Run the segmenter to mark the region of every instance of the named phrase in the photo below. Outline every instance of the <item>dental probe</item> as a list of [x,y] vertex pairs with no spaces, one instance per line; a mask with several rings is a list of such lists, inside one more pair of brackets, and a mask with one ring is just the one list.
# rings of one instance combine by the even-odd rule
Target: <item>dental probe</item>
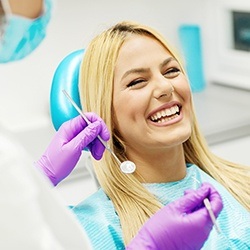
[[208,198],[205,198],[204,201],[203,200],[205,206],[208,211],[208,212],[213,223],[218,234],[222,233],[221,232],[217,224],[217,222],[214,214],[212,209],[210,201],[209,202]]
[[[218,234],[222,233],[221,232],[220,229],[217,224],[216,218],[212,209],[210,201],[209,202],[208,198],[205,198],[203,201],[204,204],[206,208],[213,223]],[[194,177],[191,177],[199,184],[201,184],[201,182]]]
[[[97,137],[103,145],[111,154],[115,159],[119,165],[122,172],[127,174],[132,173],[135,171],[136,167],[134,163],[130,161],[127,161],[121,162],[110,147],[107,142],[106,142],[98,135]],[[82,117],[88,125],[91,124],[91,123],[86,116],[73,100],[67,92],[63,89],[62,91],[69,100],[74,107],[77,111]]]

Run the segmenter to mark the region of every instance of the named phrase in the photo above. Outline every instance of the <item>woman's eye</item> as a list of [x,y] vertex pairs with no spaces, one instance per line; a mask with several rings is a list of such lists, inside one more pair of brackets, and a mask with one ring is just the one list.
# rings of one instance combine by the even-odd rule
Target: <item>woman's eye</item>
[[169,78],[173,78],[179,75],[181,71],[179,70],[181,69],[177,68],[173,67],[175,68],[171,68],[166,71],[164,75]]
[[139,80],[135,80],[131,82],[127,85],[127,87],[131,87],[138,86],[140,84],[145,82],[145,80],[141,79],[137,79]]

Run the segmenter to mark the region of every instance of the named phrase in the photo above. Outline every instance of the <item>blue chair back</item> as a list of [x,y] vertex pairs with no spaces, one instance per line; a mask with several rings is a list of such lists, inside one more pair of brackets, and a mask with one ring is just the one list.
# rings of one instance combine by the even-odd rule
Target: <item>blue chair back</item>
[[80,108],[81,108],[79,93],[78,86],[80,65],[83,57],[84,51],[83,49],[72,52],[68,55],[61,61],[56,70],[53,77],[52,84],[50,92],[50,113],[53,125],[56,130],[58,130],[62,123],[79,115],[78,113],[70,102],[66,97],[62,91],[64,88]]

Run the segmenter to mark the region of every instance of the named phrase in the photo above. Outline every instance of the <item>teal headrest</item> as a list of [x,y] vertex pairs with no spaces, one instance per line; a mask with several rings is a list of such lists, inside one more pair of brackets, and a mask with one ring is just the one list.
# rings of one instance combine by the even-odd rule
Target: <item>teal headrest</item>
[[56,130],[58,130],[62,123],[79,115],[78,113],[70,102],[66,97],[62,91],[64,88],[78,106],[81,108],[79,93],[78,87],[79,73],[80,65],[83,57],[84,51],[83,49],[72,52],[68,55],[61,61],[56,70],[53,77],[51,89],[50,94],[50,113],[53,125]]

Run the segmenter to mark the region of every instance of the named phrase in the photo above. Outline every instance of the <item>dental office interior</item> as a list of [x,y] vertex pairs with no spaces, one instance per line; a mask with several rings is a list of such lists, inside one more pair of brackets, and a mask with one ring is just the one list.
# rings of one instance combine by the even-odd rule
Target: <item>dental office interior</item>
[[[193,86],[193,97],[200,125],[212,150],[217,154],[229,160],[250,166],[249,150],[250,146],[250,22],[250,2],[246,0],[191,0],[187,1],[179,0],[174,1],[158,0],[154,1],[144,0],[129,0],[125,1],[117,0],[56,0],[54,4],[54,9],[45,40],[31,55],[21,61],[0,65],[0,76],[3,88],[0,92],[0,125],[13,134],[16,140],[21,143],[35,161],[42,155],[55,133],[50,111],[50,94],[53,76],[58,65],[66,56],[74,51],[85,48],[92,37],[100,31],[121,20],[135,20],[154,27],[164,34],[170,43],[176,47],[187,66]],[[91,171],[90,154],[84,150],[82,156],[73,172],[55,188],[61,196],[66,205],[75,205],[94,192],[99,187]],[[193,71],[199,78],[195,79]]]

